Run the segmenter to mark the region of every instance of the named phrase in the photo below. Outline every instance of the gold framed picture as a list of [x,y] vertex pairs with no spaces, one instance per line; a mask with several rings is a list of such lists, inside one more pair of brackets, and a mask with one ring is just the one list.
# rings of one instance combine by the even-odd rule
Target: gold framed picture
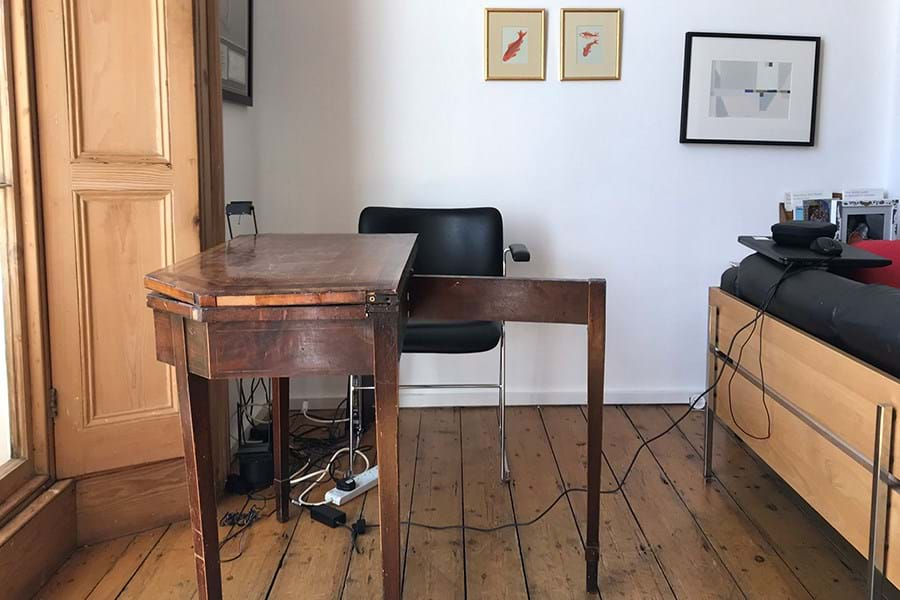
[[485,8],[484,29],[485,41],[484,74],[485,80],[545,80],[545,11],[541,9],[505,9]]
[[564,81],[569,80],[620,80],[622,23],[622,9],[561,9],[560,64],[560,79]]

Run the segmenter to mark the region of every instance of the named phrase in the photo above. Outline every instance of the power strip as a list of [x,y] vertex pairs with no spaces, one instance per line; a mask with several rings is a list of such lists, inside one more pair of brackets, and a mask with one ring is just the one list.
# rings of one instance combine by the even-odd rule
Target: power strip
[[353,477],[357,485],[352,491],[342,491],[334,488],[325,493],[325,501],[338,506],[345,504],[366,491],[376,486],[378,482],[378,467],[377,465]]

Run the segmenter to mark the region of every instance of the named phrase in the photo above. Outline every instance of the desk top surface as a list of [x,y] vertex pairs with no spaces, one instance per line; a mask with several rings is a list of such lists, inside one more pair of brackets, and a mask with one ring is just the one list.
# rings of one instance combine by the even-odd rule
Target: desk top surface
[[200,306],[276,306],[365,304],[369,294],[396,295],[403,279],[412,264],[417,236],[413,234],[265,234],[242,236],[147,275],[144,286],[150,290],[181,301]]

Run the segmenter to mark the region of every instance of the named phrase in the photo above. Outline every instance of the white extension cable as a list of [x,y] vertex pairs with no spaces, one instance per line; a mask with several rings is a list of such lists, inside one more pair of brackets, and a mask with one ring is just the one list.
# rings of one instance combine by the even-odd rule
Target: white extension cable
[[304,401],[302,408],[302,415],[308,420],[315,423],[329,425],[340,423],[344,423],[349,422],[350,418],[334,419],[323,419],[312,416],[308,414],[308,402]]
[[[292,476],[290,482],[291,486],[316,478],[311,484],[292,501],[299,506],[322,506],[329,502],[324,500],[320,502],[306,502],[305,497],[328,476],[330,467],[335,460],[343,454],[349,452],[349,446],[336,451],[322,470],[315,471],[296,477],[299,473],[309,466],[309,462]],[[365,471],[370,468],[369,458],[362,452],[356,449],[355,455],[361,457],[365,463]]]

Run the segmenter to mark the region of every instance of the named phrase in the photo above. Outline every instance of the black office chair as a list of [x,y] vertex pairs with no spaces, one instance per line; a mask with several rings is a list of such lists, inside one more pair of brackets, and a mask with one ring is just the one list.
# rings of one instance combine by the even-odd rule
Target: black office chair
[[[436,275],[505,276],[507,256],[516,262],[530,262],[530,253],[524,244],[514,244],[504,247],[502,215],[494,208],[432,209],[368,207],[359,215],[359,233],[419,233],[418,249],[413,268],[413,273]],[[453,354],[486,352],[500,344],[500,362],[498,384],[462,384],[402,385],[403,389],[497,389],[499,393],[499,418],[501,481],[509,481],[509,472],[506,451],[505,409],[506,403],[505,384],[506,352],[504,323],[483,321],[430,321],[411,319],[406,328],[401,352]],[[351,408],[354,394],[360,387],[357,376],[350,377]]]

